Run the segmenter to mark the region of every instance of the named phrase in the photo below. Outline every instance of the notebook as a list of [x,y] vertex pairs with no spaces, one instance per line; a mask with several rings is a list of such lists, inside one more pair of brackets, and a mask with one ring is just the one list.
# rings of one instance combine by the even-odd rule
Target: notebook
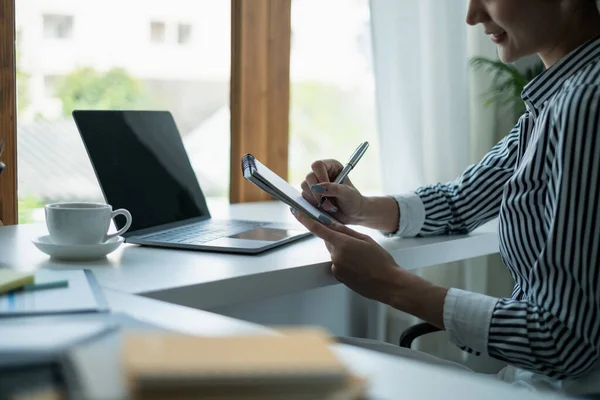
[[[23,277],[32,283],[39,284],[50,282],[68,280],[68,287],[34,291],[16,291],[0,294],[0,321],[4,318],[24,317],[44,315],[101,313],[108,312],[108,305],[102,291],[93,274],[90,270],[52,270],[42,269],[35,272],[35,276]],[[6,270],[0,269],[0,272]]]
[[245,154],[242,159],[242,169],[244,178],[253,183],[267,193],[298,211],[324,224],[331,224],[337,221],[329,214],[315,207],[303,197],[300,192],[279,176],[264,165],[251,154]]

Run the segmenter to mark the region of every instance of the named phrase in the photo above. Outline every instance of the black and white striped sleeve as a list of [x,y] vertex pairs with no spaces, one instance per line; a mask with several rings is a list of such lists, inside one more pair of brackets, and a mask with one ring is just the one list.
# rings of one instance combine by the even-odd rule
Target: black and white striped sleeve
[[421,187],[414,192],[395,197],[398,203],[401,217],[398,230],[394,235],[405,236],[423,236],[443,234],[467,233],[493,218],[497,217],[502,198],[503,186],[513,173],[516,162],[520,132],[528,123],[528,113],[522,116],[517,124],[509,134],[489,151],[480,162],[469,167],[454,181]]
[[[546,166],[550,179],[544,209],[544,229],[549,237],[529,271],[529,278],[533,288],[524,299],[498,299],[453,289],[448,292],[444,308],[444,323],[454,342],[523,368],[559,379],[582,376],[600,357],[600,256],[600,137],[600,90],[597,85],[572,89],[558,100],[552,113],[549,149],[555,154]],[[533,246],[525,241],[522,246]]]

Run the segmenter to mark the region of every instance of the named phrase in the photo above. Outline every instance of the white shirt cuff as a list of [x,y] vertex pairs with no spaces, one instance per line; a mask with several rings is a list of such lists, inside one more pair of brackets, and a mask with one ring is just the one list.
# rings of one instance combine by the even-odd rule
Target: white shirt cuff
[[411,192],[401,195],[393,196],[397,203],[399,208],[399,225],[397,231],[393,233],[385,233],[386,236],[390,236],[413,237],[419,234],[425,222],[425,207],[420,197],[415,192]]
[[444,324],[445,328],[449,335],[452,342],[459,346],[465,346],[488,356],[488,341],[491,319],[498,299],[485,295],[452,288],[448,292],[445,298],[443,314]]

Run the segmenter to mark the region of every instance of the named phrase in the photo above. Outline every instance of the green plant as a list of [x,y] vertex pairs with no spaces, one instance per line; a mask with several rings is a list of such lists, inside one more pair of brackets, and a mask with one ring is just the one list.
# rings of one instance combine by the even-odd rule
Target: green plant
[[543,72],[545,68],[541,61],[528,68],[522,73],[514,66],[498,60],[492,60],[482,57],[475,57],[471,59],[471,65],[476,69],[482,69],[491,76],[492,79],[489,90],[483,95],[486,106],[495,105],[502,107],[507,107],[512,110],[517,118],[525,111],[525,105],[521,98],[521,94],[525,86],[533,79]]
[[63,78],[59,84],[56,93],[57,97],[63,102],[63,115],[68,117],[74,109],[134,109],[142,107],[147,98],[142,82],[131,76],[122,68],[114,68],[103,74],[91,68],[79,68]]
[[18,222],[21,224],[26,223],[30,223],[35,222],[34,215],[34,210],[40,209],[44,207],[44,202],[40,199],[33,196],[27,196],[25,197],[20,197],[18,200]]

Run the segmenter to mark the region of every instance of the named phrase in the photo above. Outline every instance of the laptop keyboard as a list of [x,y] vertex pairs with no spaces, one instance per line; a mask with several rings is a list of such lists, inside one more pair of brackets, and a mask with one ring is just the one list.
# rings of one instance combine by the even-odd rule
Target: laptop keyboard
[[260,222],[231,220],[229,221],[209,221],[192,224],[152,234],[142,237],[143,239],[148,240],[173,243],[192,244],[201,244],[209,241],[243,232],[262,226],[267,224]]

